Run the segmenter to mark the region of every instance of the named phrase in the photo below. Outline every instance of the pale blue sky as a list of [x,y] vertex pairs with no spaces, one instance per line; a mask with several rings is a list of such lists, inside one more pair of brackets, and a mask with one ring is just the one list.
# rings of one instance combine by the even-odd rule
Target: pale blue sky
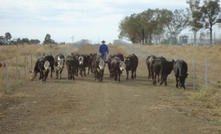
[[74,36],[74,41],[78,41],[82,39],[88,39],[92,41],[92,43],[96,43],[104,40],[108,43],[118,38],[119,33],[118,28],[119,22],[126,16],[128,16],[134,13],[140,13],[150,8],[151,9],[159,8],[160,9],[164,8],[172,10],[175,9],[183,9],[187,7],[186,0],[0,0],[0,35],[4,35],[6,32],[10,32],[13,38],[21,38],[38,39],[41,41],[43,41],[46,34],[50,34],[52,39],[53,39],[57,42],[72,42],[71,36]]

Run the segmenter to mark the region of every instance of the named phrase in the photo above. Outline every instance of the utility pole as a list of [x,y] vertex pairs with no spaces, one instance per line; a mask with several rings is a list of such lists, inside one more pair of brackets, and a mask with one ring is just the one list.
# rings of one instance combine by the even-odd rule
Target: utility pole
[[75,35],[71,36],[72,42],[73,44],[74,42],[74,36]]

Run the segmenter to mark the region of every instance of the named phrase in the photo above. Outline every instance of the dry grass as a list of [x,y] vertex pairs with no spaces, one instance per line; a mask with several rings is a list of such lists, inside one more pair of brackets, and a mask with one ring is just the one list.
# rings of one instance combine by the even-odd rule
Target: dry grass
[[23,85],[26,81],[28,74],[29,70],[32,70],[33,66],[34,66],[35,62],[43,53],[48,54],[59,50],[65,47],[65,45],[20,45],[16,46],[0,46],[1,55],[0,56],[0,61],[1,63],[5,62],[8,67],[9,68],[3,68],[5,67],[0,68],[0,81],[1,79],[0,86],[0,92],[4,92],[6,88],[6,72],[8,69],[8,88],[9,86],[10,90],[14,90],[17,86]]
[[[187,83],[192,83],[193,71],[193,63],[194,57],[195,55],[196,68],[197,86],[199,90],[196,92],[190,92],[189,96],[190,104],[190,105],[194,105],[200,111],[203,109],[212,110],[212,116],[221,116],[221,81],[221,74],[219,70],[220,69],[221,61],[221,45],[213,46],[204,46],[200,47],[190,46],[175,46],[155,45],[138,45],[137,47],[145,50],[150,51],[159,55],[163,55],[164,56],[168,59],[184,59],[188,63],[189,71],[189,75],[187,79]],[[204,78],[205,76],[205,59],[208,59],[208,87],[206,88],[204,84],[205,82]]]
[[[207,116],[210,116],[216,118],[221,116],[221,82],[221,73],[219,73],[219,67],[221,64],[221,46],[205,47],[183,46],[177,46],[151,45],[153,46],[145,45],[136,45],[136,48],[141,49],[147,51],[151,51],[160,55],[164,55],[168,59],[174,59],[178,56],[179,59],[183,59],[185,58],[189,66],[189,75],[187,81],[192,82],[193,57],[196,56],[197,68],[197,78],[204,77],[204,68],[205,58],[209,59],[208,60],[209,66],[208,71],[210,75],[210,81],[213,81],[219,85],[206,88],[204,86],[204,79],[202,78],[198,81],[203,81],[202,83],[198,82],[200,90],[193,91],[192,89],[187,91],[172,89],[170,90],[174,93],[171,94],[177,105],[177,101],[180,101],[180,104],[188,107],[184,109],[189,109],[190,111],[186,110],[190,113],[198,113],[199,115],[204,113],[208,114],[209,113],[211,114]],[[31,69],[30,60],[30,56],[28,56],[25,63],[24,56],[32,54],[37,56],[33,56],[33,63],[38,58],[39,54],[42,54],[43,52],[48,53],[59,50],[62,50],[66,55],[79,50],[73,46],[68,45],[50,46],[40,46],[30,45],[30,46],[24,45],[26,46],[19,46],[18,48],[15,46],[0,46],[1,55],[0,56],[0,62],[6,59],[9,59],[9,79],[10,83],[9,85],[11,89],[15,89],[18,82],[18,87],[19,86],[25,84],[24,68],[26,63],[27,70]],[[79,53],[94,53],[98,52],[99,45],[83,45]],[[0,98],[3,93],[5,89],[5,68],[0,68]],[[109,45],[110,53],[115,52],[123,52],[124,55],[128,55],[126,54],[124,46],[113,44],[114,45]],[[25,93],[19,91],[12,96],[20,98],[27,97]],[[18,61],[18,72],[16,72],[16,56]],[[19,81],[16,83],[15,73],[18,73],[18,79]],[[188,102],[185,104],[183,104],[185,97],[188,98]],[[140,64],[145,64],[144,62]],[[194,111],[190,110],[194,109]],[[192,109],[189,108],[192,107]]]
[[[167,58],[177,59],[175,58],[183,59],[185,58],[189,66],[189,79],[188,77],[189,82],[192,82],[192,78],[193,74],[192,75],[193,61],[193,57],[196,56],[196,62],[197,66],[196,67],[198,74],[197,73],[199,88],[202,89],[198,92],[191,94],[191,100],[197,100],[202,102],[201,107],[221,109],[221,106],[216,104],[221,104],[220,93],[221,89],[220,88],[221,74],[218,69],[221,64],[221,46],[206,47],[182,46],[176,46],[154,45],[136,45],[136,47],[143,50],[155,52],[159,55],[165,55],[166,59]],[[21,45],[19,46],[0,46],[1,53],[0,58],[0,62],[4,61],[5,59],[9,59],[8,63],[9,67],[9,80],[11,81],[9,85],[12,89],[16,87],[15,85],[17,84],[21,85],[24,84],[26,76],[23,76],[28,74],[28,70],[32,69],[34,62],[43,52],[48,53],[56,51],[61,50],[67,55],[78,50],[77,48],[70,45]],[[209,66],[208,70],[209,74],[209,80],[214,82],[217,86],[209,87],[209,90],[203,90],[204,84],[203,85],[204,79],[204,68],[205,58],[209,59],[208,60]],[[94,53],[98,52],[98,45],[83,45],[80,53]],[[0,80],[1,78],[0,87],[0,91],[4,91],[5,88],[5,68],[0,68],[0,69],[4,71],[0,71]],[[124,46],[114,44],[109,46],[110,52],[125,52]],[[25,55],[31,55],[30,54],[36,55],[32,57],[33,62],[31,66],[31,61],[30,56],[28,56],[24,59]],[[18,62],[18,68],[16,68],[16,57]],[[15,73],[19,77],[15,79]],[[124,53],[122,54],[126,55],[129,53]],[[26,74],[25,73],[25,68],[26,66]],[[19,71],[17,73],[16,69]],[[18,79],[18,81],[15,80]]]

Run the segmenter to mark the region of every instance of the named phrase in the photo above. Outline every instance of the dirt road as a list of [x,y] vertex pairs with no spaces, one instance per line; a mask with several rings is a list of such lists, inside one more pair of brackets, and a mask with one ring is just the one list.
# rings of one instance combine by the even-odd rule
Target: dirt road
[[[47,82],[42,84],[37,80],[28,83],[12,95],[4,95],[0,96],[0,133],[3,134],[64,134],[217,134],[221,133],[219,126],[214,125],[209,121],[206,118],[195,115],[193,107],[188,108],[186,105],[188,101],[187,97],[188,91],[179,90],[173,88],[173,83],[170,79],[167,84],[172,85],[167,87],[163,86],[153,86],[147,76],[145,63],[141,61],[139,64],[137,75],[137,79],[133,80],[125,80],[125,71],[122,77],[122,81],[119,83],[107,77],[109,77],[107,68],[106,68],[103,82],[95,82],[92,73],[86,77],[77,77],[75,81],[67,80],[66,70],[64,71],[63,78],[59,80],[49,78]],[[91,51],[96,51],[97,46],[91,47],[92,46],[79,49],[79,53],[85,53]],[[114,54],[114,52],[123,51],[115,47],[109,47]],[[191,114],[187,112],[191,110]],[[173,75],[168,76],[173,78]]]

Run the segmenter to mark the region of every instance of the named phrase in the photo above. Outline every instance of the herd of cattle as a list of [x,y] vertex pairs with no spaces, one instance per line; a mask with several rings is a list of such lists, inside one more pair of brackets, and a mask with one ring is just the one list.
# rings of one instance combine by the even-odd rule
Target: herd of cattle
[[[31,80],[34,80],[38,73],[40,74],[39,79],[43,82],[45,82],[47,78],[50,70],[50,75],[51,79],[54,71],[56,75],[56,79],[62,78],[62,72],[66,66],[67,71],[69,80],[74,80],[79,75],[83,77],[89,74],[94,74],[94,79],[97,81],[103,81],[104,71],[106,65],[108,66],[109,74],[110,78],[112,78],[116,81],[120,82],[120,78],[123,71],[126,70],[126,79],[130,78],[129,77],[129,71],[131,74],[131,79],[136,78],[136,73],[138,65],[138,57],[134,54],[129,54],[127,57],[120,53],[114,54],[109,55],[106,61],[103,60],[100,54],[96,53],[84,54],[74,53],[70,53],[72,54],[66,56],[66,57],[62,54],[58,54],[55,56],[49,55],[41,57],[37,60],[33,71],[31,71]],[[166,60],[163,56],[159,57],[151,55],[146,58],[146,63],[148,71],[148,78],[152,78],[153,84],[156,85],[156,81],[160,82],[160,85],[163,84],[167,85],[167,77],[173,70],[176,78],[176,88],[181,87],[185,89],[185,80],[187,76],[188,67],[186,62],[182,60],[170,61]]]

